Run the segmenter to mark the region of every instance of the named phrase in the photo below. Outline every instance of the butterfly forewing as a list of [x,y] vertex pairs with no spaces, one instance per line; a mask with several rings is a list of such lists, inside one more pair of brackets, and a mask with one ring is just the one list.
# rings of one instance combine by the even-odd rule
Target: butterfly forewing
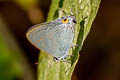
[[47,29],[48,31],[49,27],[47,27],[51,25],[51,22],[47,22],[45,23],[39,24],[32,27],[27,31],[26,35],[28,39],[32,44],[38,48],[40,48],[36,46],[36,42],[37,44],[40,40],[45,39],[43,38],[49,35],[49,33],[47,33]]

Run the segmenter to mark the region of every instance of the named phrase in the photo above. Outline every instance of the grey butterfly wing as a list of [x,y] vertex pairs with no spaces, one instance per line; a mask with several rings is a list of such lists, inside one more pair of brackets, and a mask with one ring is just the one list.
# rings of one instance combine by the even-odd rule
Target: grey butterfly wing
[[[72,41],[74,37],[74,34],[71,28],[70,29],[71,25],[65,25],[65,26],[61,24],[56,27],[58,30],[57,29],[53,36],[53,38],[52,36],[53,42],[57,50],[56,52],[58,53],[54,53],[55,55],[55,57],[61,57],[65,55],[65,53],[66,55],[69,49],[72,45]],[[61,26],[62,26],[62,27],[61,28]]]
[[53,28],[58,24],[53,21],[51,22],[47,22],[40,24],[36,25],[32,27],[27,31],[26,36],[31,43],[36,47],[39,49],[40,49],[50,54],[50,53],[53,54],[55,53],[55,51],[51,49],[52,44],[51,46],[50,42],[51,43],[49,40],[49,37],[53,34],[55,30],[51,28]]
[[[52,55],[52,56],[57,57],[61,57],[65,55],[66,54],[68,54],[66,52],[68,51],[72,44],[72,39],[73,41],[74,34],[69,26],[67,27],[65,27],[61,24],[57,24],[56,26],[52,28],[52,33],[53,31],[52,35],[49,36],[44,38],[44,40],[47,45],[45,45],[43,49]],[[38,43],[39,44],[43,43],[42,42],[42,41]],[[48,29],[48,32],[51,32],[51,30],[49,31]]]
[[27,33],[27,37],[32,44],[38,48],[50,54],[55,57],[59,57],[63,56],[63,52],[64,50],[68,50],[70,48],[74,34],[73,33],[69,28],[68,30],[65,26],[64,28],[60,26],[62,26],[62,25],[57,23],[53,21],[54,22],[43,23],[35,26],[29,29]]

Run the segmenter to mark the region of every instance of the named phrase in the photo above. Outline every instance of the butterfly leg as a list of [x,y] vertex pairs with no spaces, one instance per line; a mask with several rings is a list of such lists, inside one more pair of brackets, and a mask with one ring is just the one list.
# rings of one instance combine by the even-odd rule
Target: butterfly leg
[[60,53],[64,55],[60,57],[54,57],[54,61],[56,62],[61,61],[59,60],[65,61],[65,60],[68,56],[68,52],[66,51],[62,52],[64,53]]
[[79,44],[71,44],[73,45],[69,48],[73,48],[79,46]]

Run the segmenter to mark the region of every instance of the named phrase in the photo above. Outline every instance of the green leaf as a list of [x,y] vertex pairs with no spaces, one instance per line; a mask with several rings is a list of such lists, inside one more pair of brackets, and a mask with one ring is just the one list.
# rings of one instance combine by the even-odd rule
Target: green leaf
[[99,7],[100,1],[101,0],[52,0],[52,2],[48,16],[48,17],[47,21],[51,21],[59,17],[63,16],[62,12],[59,11],[58,8],[62,8],[67,14],[70,14],[70,10],[72,11],[77,20],[77,24],[75,28],[75,37],[73,41],[73,44],[77,44],[78,46],[72,49],[70,49],[69,54],[71,54],[74,56],[70,57],[69,57],[71,61],[71,63],[61,61],[57,62],[55,62],[53,61],[53,57],[52,57],[49,55],[43,52],[41,52],[39,57],[38,74],[38,80],[71,80],[71,77],[76,64],[79,58],[79,52],[81,49],[84,41],[89,32],[93,21],[95,17]]

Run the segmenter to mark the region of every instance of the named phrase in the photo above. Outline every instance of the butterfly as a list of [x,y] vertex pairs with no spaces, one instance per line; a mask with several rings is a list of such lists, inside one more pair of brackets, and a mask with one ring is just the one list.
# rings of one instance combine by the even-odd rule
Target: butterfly
[[63,60],[68,56],[68,52],[72,45],[72,42],[74,38],[74,29],[77,22],[76,23],[76,19],[75,16],[71,16],[67,15],[60,18],[57,18],[57,19],[50,22],[46,22],[39,24],[36,25],[32,27],[27,31],[26,36],[27,38],[30,42],[31,43],[36,47],[41,50],[49,54],[54,57],[57,61]]

